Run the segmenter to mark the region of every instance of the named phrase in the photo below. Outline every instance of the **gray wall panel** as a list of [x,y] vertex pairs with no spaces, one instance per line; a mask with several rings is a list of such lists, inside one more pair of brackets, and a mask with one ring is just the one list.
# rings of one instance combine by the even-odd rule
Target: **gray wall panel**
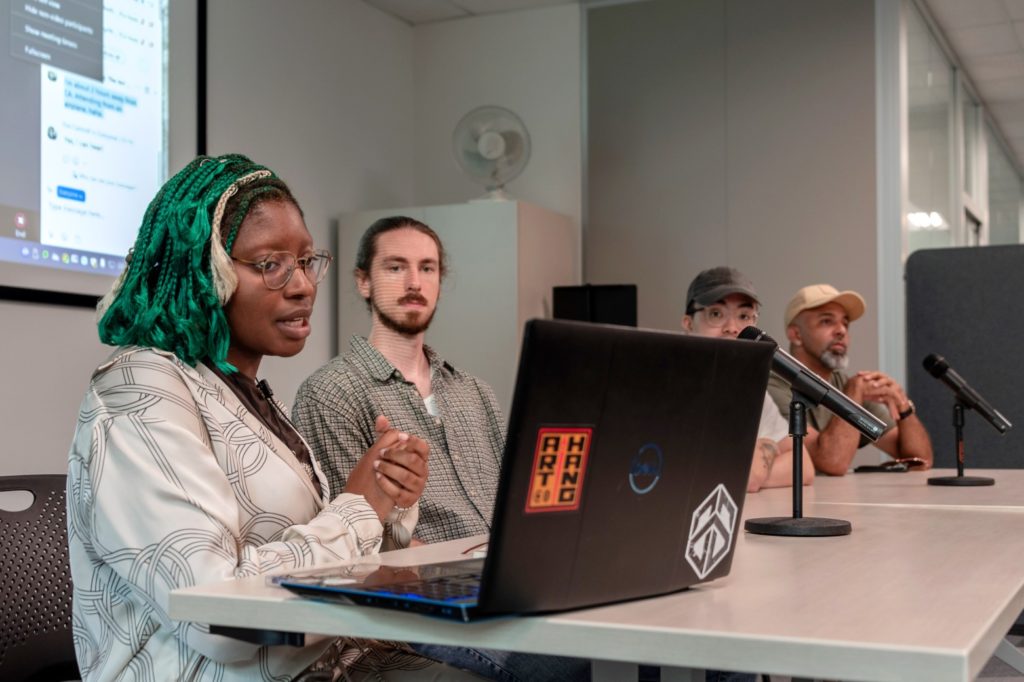
[[874,4],[850,0],[714,0],[695,2],[653,0],[591,9],[587,16],[588,158],[584,280],[593,283],[637,282],[640,326],[678,329],[685,287],[699,270],[721,264],[737,266],[753,279],[764,302],[762,326],[775,337],[784,338],[781,317],[786,302],[800,286],[824,281],[860,291],[868,301],[869,313],[853,327],[852,367],[875,368],[878,362],[875,165]]
[[1024,467],[1024,402],[1020,401],[1024,379],[1024,364],[1020,358],[1020,340],[1024,332],[1024,321],[1017,317],[1019,293],[1024,290],[1024,245],[977,248],[954,248],[917,251],[908,259],[906,269],[907,331],[907,359],[909,391],[933,440],[936,466],[955,467],[955,441],[952,419],[954,393],[924,370],[922,360],[931,353],[940,354],[972,387],[1016,426],[1002,436],[977,414],[969,411],[965,418],[964,434],[966,471],[979,467]]

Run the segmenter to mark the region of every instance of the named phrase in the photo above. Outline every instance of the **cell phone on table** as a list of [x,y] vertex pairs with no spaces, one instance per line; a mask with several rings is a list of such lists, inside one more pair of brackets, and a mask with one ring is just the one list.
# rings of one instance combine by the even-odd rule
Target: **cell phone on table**
[[894,473],[906,472],[914,468],[925,466],[925,460],[915,457],[906,457],[890,460],[877,465],[860,465],[854,468],[855,473],[885,472]]

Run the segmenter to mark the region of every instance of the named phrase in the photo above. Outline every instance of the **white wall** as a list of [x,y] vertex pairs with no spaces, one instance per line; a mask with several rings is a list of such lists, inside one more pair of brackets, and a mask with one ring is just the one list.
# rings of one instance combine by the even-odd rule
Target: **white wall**
[[467,178],[457,166],[452,151],[452,133],[458,120],[471,109],[484,105],[499,105],[513,110],[524,122],[532,139],[532,156],[523,173],[506,188],[514,197],[568,215],[579,225],[581,213],[581,9],[574,4],[492,15],[424,25],[415,29],[415,134],[416,202],[426,205],[456,203],[484,195],[484,189]]
[[686,286],[698,270],[727,262],[729,230],[724,216],[727,202],[724,7],[722,0],[697,0],[685,3],[656,0],[592,9],[587,16],[587,111],[588,151],[586,224],[584,230],[584,279],[592,283],[636,283],[638,287],[638,324],[645,327],[678,329]]
[[730,0],[727,4],[727,143],[728,193],[726,223],[729,233],[728,258],[753,277],[765,299],[765,331],[784,339],[782,315],[785,305],[798,288],[811,283],[827,282],[862,293],[868,304],[867,314],[851,327],[851,368],[879,368],[876,205],[874,4],[857,0],[779,0],[768,4],[750,0]]
[[[273,0],[219,0],[210,3],[209,93],[208,114],[209,154],[242,152],[275,170],[293,189],[305,213],[306,223],[318,245],[332,248],[332,217],[372,207],[409,205],[413,203],[413,28],[357,0],[306,0],[298,6]],[[334,354],[334,276],[349,276],[352,265],[341,258],[321,288],[312,323],[314,331],[301,354],[293,358],[266,358],[260,368],[280,399],[290,405],[300,383]]]
[[677,330],[687,285],[700,269],[722,264],[736,266],[752,278],[764,303],[761,327],[783,340],[782,312],[787,301],[800,286],[823,281],[858,290],[868,300],[869,313],[853,326],[852,367],[877,367],[878,356],[875,172],[874,5],[856,0],[696,0],[686,3],[654,1],[592,9],[587,18],[589,163],[587,220],[584,238],[585,279],[595,283],[636,282],[639,288],[640,325]]
[[3,321],[3,332],[0,336],[0,355],[3,365],[3,406],[0,410],[0,430],[3,434],[3,447],[0,453],[0,475],[65,472],[67,454],[80,402],[92,371],[110,351],[98,341],[93,310],[6,301],[0,301],[0,317]]

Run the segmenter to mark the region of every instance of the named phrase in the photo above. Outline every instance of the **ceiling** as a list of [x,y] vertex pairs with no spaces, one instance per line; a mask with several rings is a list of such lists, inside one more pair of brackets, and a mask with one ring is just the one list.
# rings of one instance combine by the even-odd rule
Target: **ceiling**
[[[1019,168],[1024,168],[1024,0],[923,0],[993,118],[997,127],[1015,155]],[[364,0],[369,4],[411,25],[415,25],[488,14],[567,4],[579,4],[580,0]]]
[[927,6],[983,102],[1014,153],[1019,167],[1024,168],[1024,0],[924,0]]
[[364,0],[369,4],[411,25],[415,25],[488,14],[567,4],[579,4],[577,0]]

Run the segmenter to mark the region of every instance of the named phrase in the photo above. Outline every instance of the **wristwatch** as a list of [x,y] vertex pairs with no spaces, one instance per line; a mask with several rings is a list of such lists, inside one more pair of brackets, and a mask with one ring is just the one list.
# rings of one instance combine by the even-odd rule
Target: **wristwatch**
[[915,414],[915,406],[913,402],[908,399],[908,406],[905,410],[898,413],[898,417],[897,421],[901,421]]

